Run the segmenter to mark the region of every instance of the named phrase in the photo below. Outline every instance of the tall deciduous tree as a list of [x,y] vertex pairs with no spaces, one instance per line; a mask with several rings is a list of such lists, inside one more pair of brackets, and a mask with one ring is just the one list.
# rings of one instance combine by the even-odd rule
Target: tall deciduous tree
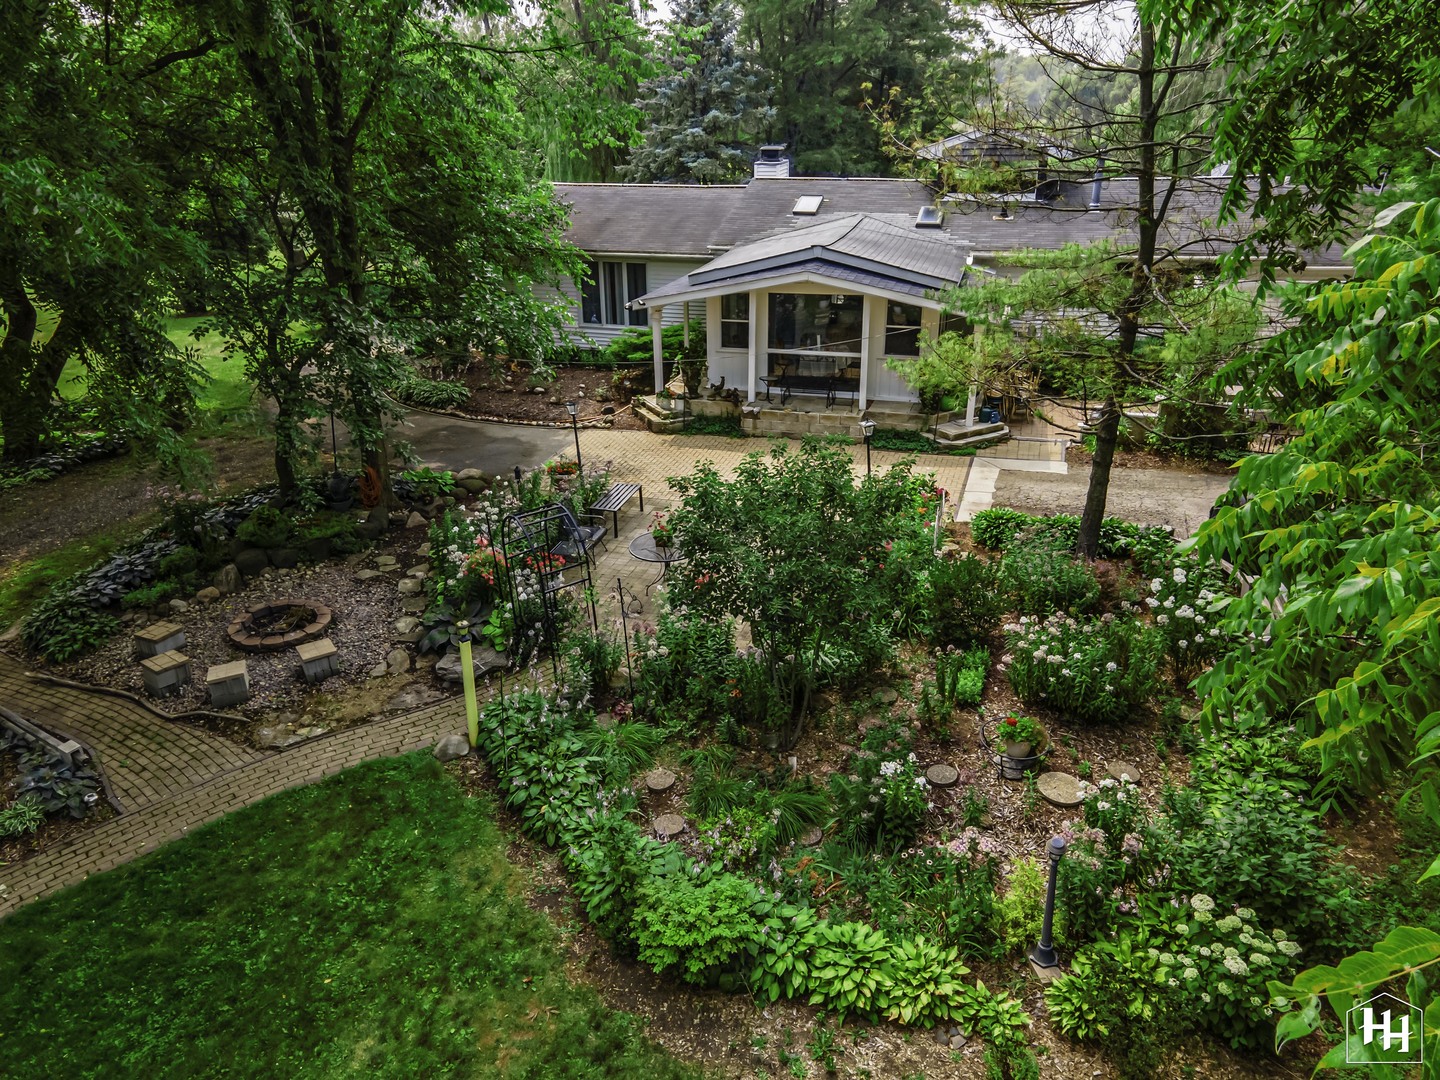
[[[264,229],[277,255],[232,268],[221,321],[258,348],[248,355],[259,382],[272,392],[300,394],[299,400],[281,404],[282,421],[296,425],[317,409],[314,394],[323,389],[379,478],[386,477],[385,393],[411,349],[441,350],[466,359],[473,348],[533,355],[549,346],[561,315],[536,299],[532,285],[578,272],[574,251],[563,242],[563,214],[538,176],[538,159],[518,149],[524,133],[498,51],[459,37],[451,19],[475,8],[397,0],[385,4],[297,0],[240,9],[219,1],[198,6],[196,35],[217,40],[251,106],[234,114],[243,136],[220,154],[243,193],[235,197]],[[314,330],[319,347],[305,349],[278,340],[296,321]],[[282,451],[296,447],[288,433],[280,439]]]
[[[1173,207],[1194,200],[1198,184],[1192,177],[1209,155],[1209,141],[1202,126],[1213,106],[1202,90],[1195,94],[1191,80],[1211,69],[1214,54],[1174,22],[1157,22],[1150,13],[1108,0],[1003,0],[997,9],[1016,30],[1066,70],[1067,93],[1038,116],[1025,116],[1023,109],[994,107],[973,119],[975,128],[1023,140],[1037,157],[1061,147],[1046,165],[1052,177],[1068,168],[1133,178],[1114,190],[1125,192],[1117,207],[1112,195],[1107,206],[1133,214],[1134,244],[1095,249],[1071,259],[1065,292],[1085,297],[1094,321],[1089,325],[1070,317],[1051,327],[1083,351],[1086,379],[1101,407],[1093,431],[1096,442],[1078,542],[1081,555],[1096,556],[1125,400],[1138,390],[1150,399],[1159,387],[1142,354],[1155,327],[1155,313],[1175,304],[1186,277],[1165,270],[1198,239],[1192,227],[1177,235],[1166,228]],[[1187,330],[1184,318],[1159,320]],[[1089,82],[1099,83],[1096,93],[1084,92]],[[1050,271],[1066,269],[1052,258]],[[1083,329],[1089,340],[1073,339]]]
[[620,174],[628,181],[722,183],[748,176],[755,147],[773,118],[768,77],[735,44],[736,11],[730,0],[685,0],[675,8],[664,44],[666,72],[642,85],[638,103],[646,119],[643,145],[633,152]]
[[196,254],[185,230],[170,223],[173,156],[163,136],[166,116],[176,114],[175,53],[167,13],[148,10],[139,18],[140,5],[109,5],[91,14],[70,3],[30,0],[5,6],[0,31],[0,146],[0,300],[5,322],[0,348],[0,427],[7,461],[32,457],[50,426],[53,396],[65,365],[77,360],[87,372],[92,403],[105,423],[130,430],[138,444],[173,459],[183,450],[173,428],[185,414],[198,373],[163,335],[161,324],[176,276]]

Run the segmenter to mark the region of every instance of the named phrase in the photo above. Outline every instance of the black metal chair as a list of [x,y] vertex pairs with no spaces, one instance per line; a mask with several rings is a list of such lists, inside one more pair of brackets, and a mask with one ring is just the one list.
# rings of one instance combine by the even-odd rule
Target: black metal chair
[[550,553],[573,561],[587,558],[592,548],[604,545],[608,530],[599,514],[585,514],[588,523],[582,524],[570,508],[559,504],[559,539],[550,549]]

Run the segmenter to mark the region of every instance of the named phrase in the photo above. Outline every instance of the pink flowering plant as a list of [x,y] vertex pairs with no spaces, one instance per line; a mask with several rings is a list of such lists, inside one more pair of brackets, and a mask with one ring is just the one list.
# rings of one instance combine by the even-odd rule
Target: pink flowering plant
[[1104,723],[1117,721],[1149,699],[1158,689],[1157,675],[1164,648],[1161,638],[1134,618],[1107,613],[1096,619],[1081,620],[1059,613],[1047,617],[1025,616],[1005,627],[1011,660],[1006,671],[1013,689],[1025,703],[1042,703],[1062,713],[1087,722]]

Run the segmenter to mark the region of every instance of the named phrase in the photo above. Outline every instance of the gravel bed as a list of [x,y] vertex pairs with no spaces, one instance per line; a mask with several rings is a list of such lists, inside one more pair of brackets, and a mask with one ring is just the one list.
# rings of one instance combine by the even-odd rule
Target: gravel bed
[[[185,627],[186,643],[181,650],[191,661],[192,681],[156,704],[171,713],[210,708],[205,678],[208,667],[240,659],[247,660],[252,697],[246,704],[230,710],[253,718],[278,709],[302,709],[321,693],[331,695],[369,683],[371,670],[384,662],[396,645],[393,624],[402,614],[403,597],[396,587],[416,558],[400,552],[376,550],[348,560],[286,570],[271,568],[238,592],[207,605],[192,603],[188,611],[165,617]],[[248,654],[234,647],[225,634],[228,624],[252,604],[277,599],[310,599],[329,605],[334,617],[327,634],[337,647],[340,673],[314,688],[303,682],[295,649]],[[100,650],[56,671],[65,678],[119,688],[144,696],[144,689],[132,635],[151,619],[128,624],[123,632]],[[397,561],[395,568],[364,581],[357,580],[358,571],[376,568],[377,556],[391,554]]]

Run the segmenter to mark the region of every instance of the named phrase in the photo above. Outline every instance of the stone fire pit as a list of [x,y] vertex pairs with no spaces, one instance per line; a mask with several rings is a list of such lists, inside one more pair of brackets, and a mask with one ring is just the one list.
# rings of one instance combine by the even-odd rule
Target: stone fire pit
[[331,608],[316,601],[303,599],[279,599],[249,606],[245,614],[235,619],[227,628],[226,635],[236,647],[247,652],[279,651],[323,637],[332,620]]

